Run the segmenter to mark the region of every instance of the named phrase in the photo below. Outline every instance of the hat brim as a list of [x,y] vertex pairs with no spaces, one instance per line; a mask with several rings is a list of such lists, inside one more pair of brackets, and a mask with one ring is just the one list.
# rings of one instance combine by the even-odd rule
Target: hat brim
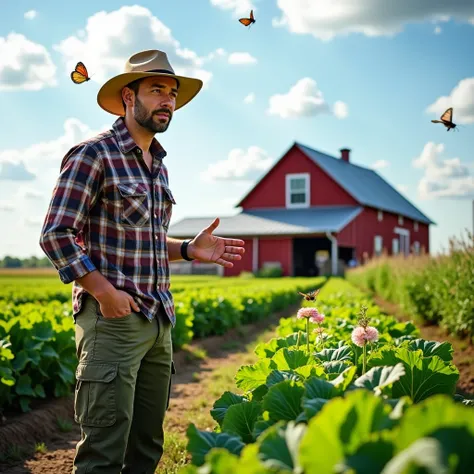
[[124,116],[125,112],[122,101],[122,89],[128,84],[138,79],[156,76],[161,77],[171,77],[179,81],[179,86],[175,109],[177,110],[185,105],[189,102],[196,96],[203,86],[203,82],[199,79],[176,75],[172,74],[151,72],[131,72],[121,74],[114,77],[107,81],[100,89],[97,96],[97,101],[100,107],[109,113],[120,116]]

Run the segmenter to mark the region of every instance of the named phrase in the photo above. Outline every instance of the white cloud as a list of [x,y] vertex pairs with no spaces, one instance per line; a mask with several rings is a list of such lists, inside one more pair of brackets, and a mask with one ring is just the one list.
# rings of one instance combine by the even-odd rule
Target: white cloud
[[56,73],[56,68],[47,49],[42,45],[32,42],[23,35],[12,32],[6,37],[0,37],[0,91],[17,90],[21,89],[36,91],[46,87],[51,87],[57,84],[55,77]]
[[408,189],[408,186],[406,185],[400,184],[396,186],[397,190],[402,193],[407,193]]
[[122,7],[109,13],[101,11],[88,18],[84,34],[69,37],[53,47],[63,54],[66,63],[65,74],[69,74],[79,60],[83,61],[92,76],[91,80],[102,83],[112,76],[123,71],[126,60],[132,55],[140,51],[155,48],[165,51],[172,66],[176,73],[200,78],[206,87],[211,79],[212,73],[202,67],[206,58],[199,57],[197,53],[182,46],[173,36],[171,30],[148,9],[138,5]]
[[418,185],[418,194],[421,199],[446,198],[474,198],[474,177],[470,175],[469,167],[461,162],[460,158],[442,159],[440,157],[444,152],[445,148],[443,144],[436,144],[428,141],[419,157],[415,158],[412,162],[413,167],[424,170],[424,175],[421,179]]
[[0,165],[2,168],[2,175],[5,180],[4,174],[5,164],[8,173],[33,173],[37,176],[42,176],[51,174],[51,170],[59,171],[59,166],[65,153],[73,146],[82,141],[93,136],[103,130],[111,127],[105,125],[101,130],[95,131],[75,118],[69,118],[63,123],[64,133],[60,136],[54,139],[30,145],[24,148],[0,150]]
[[36,175],[28,170],[23,162],[18,162],[11,160],[6,160],[0,163],[0,181],[30,181],[35,179]]
[[345,103],[341,101],[336,101],[333,108],[334,115],[338,118],[343,119],[347,117],[349,112],[348,109],[348,105]]
[[274,26],[286,27],[292,33],[312,35],[323,40],[328,40],[338,35],[347,35],[353,33],[360,33],[369,37],[382,36],[391,36],[402,32],[405,24],[412,23],[446,21],[453,19],[474,23],[474,3],[466,0],[398,0],[390,4],[388,9],[385,1],[369,0],[278,0],[277,4],[281,11],[281,17],[276,19],[272,22]]
[[13,206],[12,202],[6,201],[0,201],[0,212],[2,211],[6,212],[10,212],[14,211],[15,207]]
[[248,103],[253,103],[255,99],[255,94],[253,93],[249,93],[244,99],[244,103],[250,104]]
[[288,118],[307,117],[322,114],[333,113],[337,118],[344,118],[347,114],[347,105],[340,101],[336,102],[332,113],[329,104],[325,100],[321,91],[319,90],[315,81],[308,77],[301,79],[294,85],[290,89],[288,93],[284,94],[277,94],[270,97],[267,113],[271,115],[276,115],[282,118]]
[[434,114],[437,120],[445,111],[448,107],[453,107],[453,123],[468,124],[474,123],[474,77],[463,79],[454,87],[448,96],[441,96],[432,104],[428,107],[426,111]]
[[39,199],[44,197],[44,192],[29,188],[23,188],[20,193],[21,196],[27,199]]
[[200,174],[202,180],[206,182],[211,182],[221,180],[253,180],[256,176],[269,169],[273,162],[273,158],[269,157],[266,151],[256,146],[250,146],[247,150],[235,148],[230,151],[226,160],[219,161],[210,165],[207,169]]
[[37,15],[37,11],[35,10],[30,10],[26,12],[25,11],[24,18],[27,19],[31,20],[34,19]]
[[229,64],[253,64],[257,63],[257,59],[247,52],[235,52],[233,53],[232,53],[228,56],[228,60]]
[[256,11],[251,0],[210,0],[211,4],[214,6],[224,10],[232,10],[233,15],[235,18],[241,16],[248,16],[251,9],[254,9],[254,16]]
[[376,170],[386,168],[391,164],[388,161],[384,160],[378,160],[371,165],[372,169]]

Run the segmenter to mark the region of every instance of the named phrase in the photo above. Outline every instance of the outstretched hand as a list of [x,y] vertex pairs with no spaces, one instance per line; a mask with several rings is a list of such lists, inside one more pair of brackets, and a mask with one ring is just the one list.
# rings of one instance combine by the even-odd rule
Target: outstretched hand
[[245,252],[243,240],[219,237],[212,234],[219,224],[219,218],[215,218],[215,220],[206,228],[201,231],[188,245],[188,255],[193,258],[202,262],[215,263],[227,268],[233,268],[233,261],[241,260],[242,256]]

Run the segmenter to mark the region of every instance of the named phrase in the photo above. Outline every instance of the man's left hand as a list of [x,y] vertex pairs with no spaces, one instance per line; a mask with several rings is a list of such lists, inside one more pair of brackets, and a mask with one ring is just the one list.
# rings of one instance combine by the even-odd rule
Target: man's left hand
[[209,226],[201,231],[188,245],[188,256],[202,262],[215,263],[227,268],[233,268],[233,261],[241,260],[242,256],[245,252],[243,240],[224,238],[213,235],[212,233],[219,225],[219,218],[216,218]]

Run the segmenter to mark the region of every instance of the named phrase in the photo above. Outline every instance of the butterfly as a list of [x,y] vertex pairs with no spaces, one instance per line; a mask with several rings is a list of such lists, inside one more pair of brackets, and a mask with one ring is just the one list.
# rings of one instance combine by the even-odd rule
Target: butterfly
[[80,84],[82,83],[90,80],[87,69],[83,63],[82,62],[78,62],[76,66],[74,71],[73,72],[72,71],[70,76],[72,80],[75,84]]
[[298,291],[299,294],[303,296],[306,301],[315,301],[316,299],[316,297],[320,291],[319,288],[318,290],[309,292],[308,294],[302,293]]
[[254,23],[255,23],[256,20],[254,19],[253,10],[251,10],[250,13],[250,17],[248,18],[240,18],[239,21],[241,23],[245,26],[247,26],[247,27]]
[[453,108],[448,108],[443,114],[440,118],[440,120],[431,120],[431,122],[436,123],[442,123],[446,128],[449,133],[450,129],[455,129],[457,125],[456,124],[452,122],[453,110]]

